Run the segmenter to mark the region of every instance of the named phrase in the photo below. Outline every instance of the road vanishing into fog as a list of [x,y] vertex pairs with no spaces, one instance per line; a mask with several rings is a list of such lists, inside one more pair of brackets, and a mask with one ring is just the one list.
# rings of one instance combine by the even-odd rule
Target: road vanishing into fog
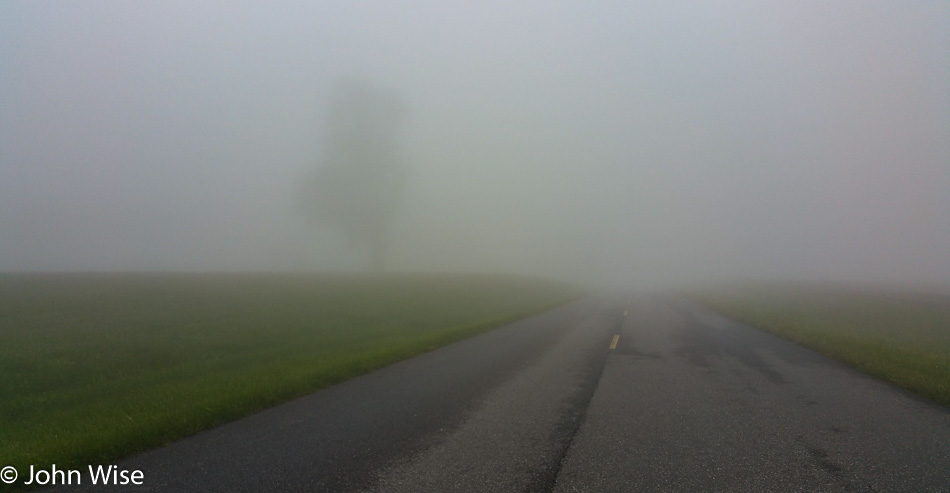
[[679,297],[646,295],[613,295],[587,298],[425,354],[119,463],[120,467],[144,471],[143,487],[115,486],[115,491],[288,492],[343,491],[443,492],[598,491],[950,491],[950,409],[930,403],[793,344],[726,319]]

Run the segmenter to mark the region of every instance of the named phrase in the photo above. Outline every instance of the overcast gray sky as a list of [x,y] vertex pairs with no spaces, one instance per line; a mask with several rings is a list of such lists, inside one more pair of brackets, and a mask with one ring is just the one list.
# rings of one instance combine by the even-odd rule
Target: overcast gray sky
[[179,2],[163,1],[0,2],[0,270],[269,270],[358,268],[364,260],[338,232],[307,227],[292,205],[300,177],[319,163],[329,90],[339,77],[359,76],[402,95],[411,110],[403,129],[403,151],[412,169],[404,203],[391,229],[391,264],[399,269],[513,272],[575,279],[632,282],[738,276],[950,282],[950,1],[640,2]]

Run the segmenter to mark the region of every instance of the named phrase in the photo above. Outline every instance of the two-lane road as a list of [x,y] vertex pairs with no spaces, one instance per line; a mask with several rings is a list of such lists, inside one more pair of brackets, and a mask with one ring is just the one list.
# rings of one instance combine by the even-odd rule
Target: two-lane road
[[596,392],[559,473],[557,491],[950,491],[950,410],[922,400],[787,341],[735,323],[685,300],[652,299],[637,300],[631,307],[615,352],[608,358]]
[[950,412],[790,343],[733,322],[680,298],[649,296],[608,296],[585,299],[431,352],[120,463],[123,468],[143,470],[146,484],[138,488],[115,487],[124,491],[392,491],[950,491]]

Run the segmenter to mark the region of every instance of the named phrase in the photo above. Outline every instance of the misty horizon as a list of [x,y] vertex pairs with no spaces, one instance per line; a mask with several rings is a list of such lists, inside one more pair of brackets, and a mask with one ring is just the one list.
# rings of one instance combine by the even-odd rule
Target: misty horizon
[[111,2],[74,3],[5,2],[0,11],[0,271],[354,271],[364,269],[367,253],[339,231],[308,223],[294,205],[302,179],[322,164],[333,84],[354,76],[400,96],[408,109],[399,129],[399,152],[408,170],[403,197],[388,228],[387,264],[392,271],[500,272],[586,282],[645,284],[728,278],[841,280],[948,285],[950,272],[950,5],[945,2],[731,3],[712,5],[583,3],[370,4]]

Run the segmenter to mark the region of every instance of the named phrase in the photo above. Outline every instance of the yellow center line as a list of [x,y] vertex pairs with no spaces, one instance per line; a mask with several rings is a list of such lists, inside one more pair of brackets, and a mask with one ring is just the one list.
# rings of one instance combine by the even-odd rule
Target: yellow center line
[[614,335],[611,344],[610,343],[609,349],[613,350],[616,349],[617,344],[619,340],[619,333],[618,335]]

